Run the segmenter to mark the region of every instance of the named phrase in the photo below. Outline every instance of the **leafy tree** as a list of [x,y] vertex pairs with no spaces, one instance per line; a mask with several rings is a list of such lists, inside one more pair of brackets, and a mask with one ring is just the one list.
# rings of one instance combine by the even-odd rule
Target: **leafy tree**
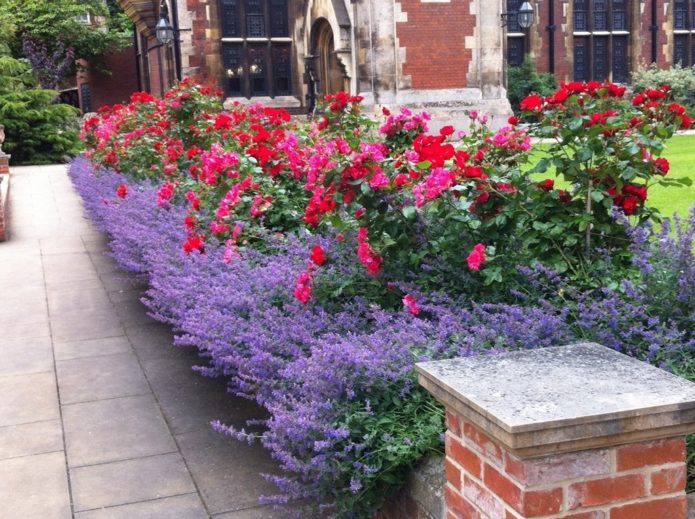
[[[0,19],[11,20],[12,30],[6,36],[14,57],[21,58],[23,41],[29,39],[44,45],[49,53],[54,52],[62,45],[64,49],[73,49],[75,57],[99,64],[101,56],[114,47],[126,43],[131,35],[130,22],[114,0],[63,0],[57,1],[35,0],[0,0]],[[96,25],[85,23],[79,20],[87,12]]]
[[2,150],[12,154],[12,163],[38,164],[60,162],[68,155],[73,155],[79,150],[76,111],[72,106],[54,103],[57,93],[53,90],[37,88],[36,79],[30,66],[24,61],[13,58],[10,54],[7,35],[12,29],[5,19],[0,18],[0,123],[5,124],[6,140]]

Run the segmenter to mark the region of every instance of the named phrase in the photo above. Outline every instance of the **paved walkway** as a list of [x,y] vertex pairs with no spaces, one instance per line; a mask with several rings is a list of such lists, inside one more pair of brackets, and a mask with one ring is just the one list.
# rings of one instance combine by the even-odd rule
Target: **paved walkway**
[[259,410],[249,402],[225,395],[223,381],[205,379],[189,369],[198,359],[194,350],[173,347],[170,329],[150,319],[138,299],[142,288],[104,255],[106,240],[89,222],[62,166],[13,168],[10,198],[10,241],[0,244],[0,517],[11,519],[183,518],[270,519],[281,515],[258,504],[258,496],[275,490],[257,474],[261,471],[273,472],[274,464],[263,448],[239,443],[212,432],[207,423],[215,418],[241,425],[246,418],[259,415]]

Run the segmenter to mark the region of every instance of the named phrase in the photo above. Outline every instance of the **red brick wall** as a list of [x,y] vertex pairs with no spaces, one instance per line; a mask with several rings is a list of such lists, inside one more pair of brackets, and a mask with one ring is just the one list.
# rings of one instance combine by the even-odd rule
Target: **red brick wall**
[[402,0],[401,11],[407,13],[407,22],[397,22],[396,32],[401,48],[405,48],[406,59],[403,68],[403,74],[411,76],[413,89],[461,88],[466,86],[466,78],[473,52],[465,47],[465,36],[473,35],[476,22],[475,16],[470,14],[470,0],[453,0],[447,3],[423,3],[419,0]]
[[100,106],[110,105],[127,101],[131,93],[138,89],[135,52],[133,44],[120,50],[111,52],[104,57],[104,66],[111,73],[103,72],[93,67],[89,67],[86,62],[82,62],[86,68],[77,73],[76,82],[80,96],[80,106],[83,106],[80,87],[83,83],[88,83],[90,88],[91,108],[95,112]]
[[684,492],[686,477],[684,437],[680,437],[528,459],[520,459],[507,451],[493,439],[458,415],[447,411],[446,455],[445,466],[447,480],[445,494],[449,519],[478,519],[496,517],[520,519],[556,514],[567,519],[685,519],[687,502]]

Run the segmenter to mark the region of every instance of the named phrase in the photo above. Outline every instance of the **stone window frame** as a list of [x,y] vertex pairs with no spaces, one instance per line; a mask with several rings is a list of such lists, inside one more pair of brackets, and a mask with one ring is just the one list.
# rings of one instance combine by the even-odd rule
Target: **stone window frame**
[[[629,0],[572,0],[572,20],[574,61],[573,68],[573,79],[586,81],[593,80],[601,81],[606,80],[625,83],[629,81],[630,30],[631,11],[634,7]],[[585,60],[583,67],[579,68],[582,54]],[[606,9],[596,9],[596,4],[602,4]],[[578,4],[583,4],[585,9],[578,9]],[[616,8],[616,4],[622,4],[623,8]],[[601,13],[606,13],[600,19]],[[602,53],[601,58],[596,57]],[[577,44],[582,41],[582,45]]]
[[[674,0],[673,5],[673,65],[680,63],[683,67],[695,65],[695,0]],[[681,13],[682,18],[679,20],[679,13]],[[678,9],[680,3],[682,8]]]
[[[292,68],[291,61],[293,40],[290,34],[289,0],[218,0],[220,19],[220,33],[221,55],[223,67],[223,79],[225,94],[230,97],[244,97],[248,99],[263,97],[273,98],[292,95]],[[278,4],[284,5],[284,20],[276,16]],[[231,24],[229,16],[235,17]]]

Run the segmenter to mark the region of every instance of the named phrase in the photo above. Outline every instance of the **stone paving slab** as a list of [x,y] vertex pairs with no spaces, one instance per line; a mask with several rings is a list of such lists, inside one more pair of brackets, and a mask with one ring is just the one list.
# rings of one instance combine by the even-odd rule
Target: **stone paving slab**
[[67,519],[71,517],[70,497],[68,490],[68,482],[65,470],[65,457],[63,451],[51,453],[27,456],[0,461],[0,500],[3,512],[11,510],[11,515],[6,517],[16,518]]
[[71,469],[70,472],[73,489],[73,505],[76,512],[104,507],[124,504],[195,492],[195,487],[181,456],[177,453],[115,462]]
[[62,423],[59,419],[0,427],[0,459],[5,459],[54,452],[63,451]]
[[69,466],[74,467],[174,452],[178,449],[153,397],[149,395],[135,396],[68,405],[63,407],[63,416]]
[[56,361],[76,359],[80,358],[131,352],[131,347],[126,336],[122,336],[71,342],[54,342],[53,346]]
[[197,493],[182,495],[141,502],[89,511],[76,513],[74,519],[192,519],[205,519],[209,517],[204,508]]
[[53,371],[42,373],[0,376],[0,394],[3,398],[0,402],[0,426],[21,424],[55,419],[59,418],[59,411],[55,375]]
[[0,358],[3,360],[0,363],[0,376],[5,375],[12,375],[34,373],[49,372],[53,370],[53,353],[50,336],[40,338],[7,340],[3,340],[0,346]]
[[61,403],[65,405],[76,403],[130,396],[145,395],[150,393],[150,389],[146,379],[134,354],[129,351],[122,353],[117,353],[110,355],[57,361],[57,367],[58,381],[61,393]]

